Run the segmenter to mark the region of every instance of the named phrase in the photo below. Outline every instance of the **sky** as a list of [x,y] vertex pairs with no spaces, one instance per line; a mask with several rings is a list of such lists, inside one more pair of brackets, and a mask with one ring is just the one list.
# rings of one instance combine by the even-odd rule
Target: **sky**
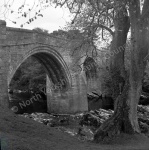
[[[55,30],[61,29],[67,24],[65,23],[71,20],[71,18],[68,9],[64,8],[59,8],[61,7],[55,8],[54,6],[50,6],[47,8],[41,11],[43,15],[43,17],[39,16],[36,20],[29,24],[24,24],[26,21],[27,20],[23,17],[19,17],[18,11],[17,11],[18,9],[25,0],[0,0],[0,18],[1,20],[5,20],[7,24],[7,26],[12,27],[20,28],[20,25],[24,23],[23,28],[28,29],[32,29],[38,27],[45,29],[46,29],[50,32],[49,33],[54,31]],[[27,3],[26,10],[31,6],[33,6],[33,0],[26,0],[26,5]],[[34,17],[35,11],[33,8],[32,13],[30,13],[30,18]],[[12,23],[13,20],[14,22],[15,20],[16,24]],[[35,0],[36,3],[39,0]],[[14,13],[11,13],[12,12]]]

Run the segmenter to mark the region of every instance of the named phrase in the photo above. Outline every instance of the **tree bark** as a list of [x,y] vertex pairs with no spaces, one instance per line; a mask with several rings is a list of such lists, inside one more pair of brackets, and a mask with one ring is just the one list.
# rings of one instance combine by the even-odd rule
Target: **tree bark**
[[[123,132],[124,133],[134,134],[135,133],[140,133],[140,129],[138,124],[137,111],[137,107],[141,93],[142,87],[142,81],[146,65],[146,61],[144,61],[144,59],[148,53],[148,40],[149,34],[148,29],[149,25],[148,24],[147,17],[141,16],[140,5],[140,4],[139,0],[131,0],[129,6],[129,10],[131,26],[131,33],[132,39],[131,37],[132,42],[131,55],[131,65],[130,70],[126,72],[124,68],[123,60],[123,54],[119,54],[120,59],[115,60],[118,56],[118,55],[114,57],[113,63],[111,66],[112,71],[114,72],[113,74],[116,74],[114,73],[116,67],[117,76],[118,76],[122,75],[125,81],[125,84],[122,92],[119,96],[119,91],[118,87],[117,89],[114,94],[115,94],[116,101],[115,106],[115,110],[113,116],[103,123],[100,127],[96,132],[94,136],[94,141],[98,142],[102,140],[107,140],[112,137]],[[113,78],[112,78],[115,85],[118,85],[119,81],[116,81],[117,77]],[[119,43],[119,38],[118,38],[114,40],[118,42],[113,42],[113,45],[119,45],[115,43]],[[121,34],[121,36],[126,37],[126,29],[125,31],[124,30],[125,34]],[[144,7],[144,9],[148,10],[148,7]],[[123,42],[125,41],[123,38]]]
[[113,90],[113,94],[112,96],[115,102],[119,94],[121,94],[123,88],[125,83],[125,73],[124,57],[126,44],[127,36],[130,26],[130,21],[127,12],[125,8],[121,8],[117,13],[117,14],[114,21],[115,30],[111,47],[111,57],[112,55],[110,62],[110,71],[112,80]]

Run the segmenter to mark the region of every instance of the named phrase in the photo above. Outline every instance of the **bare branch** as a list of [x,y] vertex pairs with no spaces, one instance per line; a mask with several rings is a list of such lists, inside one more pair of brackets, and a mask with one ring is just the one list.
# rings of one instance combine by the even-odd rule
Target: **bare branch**
[[102,28],[106,30],[113,36],[114,36],[114,33],[111,29],[106,26],[99,23],[100,24],[94,25],[101,28]]

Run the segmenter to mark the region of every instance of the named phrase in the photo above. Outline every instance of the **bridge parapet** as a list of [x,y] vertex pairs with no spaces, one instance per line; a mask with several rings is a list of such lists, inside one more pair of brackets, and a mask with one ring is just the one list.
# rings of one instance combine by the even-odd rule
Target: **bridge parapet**
[[42,44],[49,45],[60,48],[61,47],[65,47],[65,48],[73,45],[72,44],[72,43],[76,43],[78,41],[76,40],[72,40],[68,39],[65,37],[62,38],[48,34],[42,33],[37,33],[36,31],[32,30],[23,29],[17,28],[8,27],[4,30],[6,31],[1,30],[1,32],[3,32],[2,36],[3,34],[4,36],[4,32],[6,33],[5,38],[7,38],[7,45],[11,44],[12,45],[18,45],[22,44],[37,43]]

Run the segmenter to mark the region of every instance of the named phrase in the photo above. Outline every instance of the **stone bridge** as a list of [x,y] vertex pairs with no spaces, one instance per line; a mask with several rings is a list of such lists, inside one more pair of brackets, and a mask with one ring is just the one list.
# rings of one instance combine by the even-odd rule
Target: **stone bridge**
[[[87,111],[88,107],[87,96],[88,87],[96,86],[93,88],[98,88],[97,84],[97,80],[92,79],[89,83],[86,79],[85,73],[84,73],[83,69],[78,69],[78,65],[79,66],[85,61],[85,57],[80,57],[85,53],[83,49],[89,48],[89,46],[80,47],[80,49],[75,52],[74,47],[78,46],[80,41],[80,35],[76,38],[72,39],[72,38],[54,36],[47,34],[38,33],[32,30],[21,29],[17,28],[11,28],[6,26],[6,22],[1,20],[0,23],[0,83],[1,87],[0,94],[0,104],[4,107],[8,107],[8,87],[10,82],[19,66],[29,57],[32,56],[36,58],[43,66],[47,74],[47,86],[46,90],[47,94],[47,106],[49,112],[66,113],[72,113],[82,111]],[[51,88],[51,85],[54,85],[54,88]]]

